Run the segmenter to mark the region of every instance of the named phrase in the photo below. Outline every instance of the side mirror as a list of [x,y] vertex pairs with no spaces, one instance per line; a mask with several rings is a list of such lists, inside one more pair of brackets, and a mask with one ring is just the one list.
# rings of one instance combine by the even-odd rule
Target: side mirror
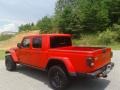
[[21,43],[18,43],[17,46],[19,48],[21,48]]

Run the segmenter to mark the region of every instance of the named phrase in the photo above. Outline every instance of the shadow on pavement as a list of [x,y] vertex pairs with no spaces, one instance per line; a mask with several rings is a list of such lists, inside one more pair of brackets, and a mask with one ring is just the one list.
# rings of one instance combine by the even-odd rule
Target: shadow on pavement
[[69,86],[71,87],[67,90],[103,90],[109,85],[110,81],[105,79],[95,79],[86,78],[82,79],[76,79],[72,81],[72,86]]
[[[76,78],[78,79],[73,79],[71,84],[69,88],[66,90],[103,90],[109,85],[110,81],[105,79],[92,79],[88,78],[80,79]],[[42,82],[50,87],[48,80],[47,73],[42,71],[30,68],[24,66],[20,66],[17,68],[17,72],[21,73],[34,79],[38,80]]]

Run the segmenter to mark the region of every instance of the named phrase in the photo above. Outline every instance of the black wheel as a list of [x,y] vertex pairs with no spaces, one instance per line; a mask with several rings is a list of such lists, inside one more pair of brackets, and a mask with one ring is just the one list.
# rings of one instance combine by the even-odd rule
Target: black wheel
[[69,79],[67,74],[63,68],[59,66],[52,66],[49,70],[48,72],[48,76],[50,84],[51,85],[53,89],[58,90],[62,90],[66,88],[69,82]]
[[16,68],[16,64],[13,60],[11,56],[12,55],[7,55],[5,58],[5,65],[7,70],[10,71],[14,71]]

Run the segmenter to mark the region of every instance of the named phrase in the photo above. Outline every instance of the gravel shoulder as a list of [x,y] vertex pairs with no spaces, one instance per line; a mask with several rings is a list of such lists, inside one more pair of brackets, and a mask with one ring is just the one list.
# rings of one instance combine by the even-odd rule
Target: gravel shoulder
[[[41,72],[41,71],[25,67],[23,67],[19,66],[17,70],[13,72],[6,71],[4,64],[4,60],[0,60],[0,90],[52,90],[49,85],[48,78],[47,79],[47,74],[45,72]],[[112,60],[115,64],[115,66],[114,68],[110,73],[106,79],[78,79],[73,81],[71,86],[70,86],[68,90],[119,90],[120,86],[119,84],[120,82],[120,60],[119,62],[120,55],[120,51],[114,51],[114,58],[113,56]]]

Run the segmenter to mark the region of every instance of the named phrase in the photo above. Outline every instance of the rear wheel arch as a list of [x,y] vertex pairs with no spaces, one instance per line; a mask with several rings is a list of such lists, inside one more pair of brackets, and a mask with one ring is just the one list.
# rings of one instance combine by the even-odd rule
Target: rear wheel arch
[[59,59],[50,59],[46,67],[47,72],[52,66],[53,66],[57,65],[64,69],[68,74],[68,72],[67,67],[63,61]]
[[[62,57],[59,57],[59,58],[50,58],[50,59],[48,59],[48,62],[46,66],[48,68],[49,66],[51,66],[51,65],[56,65],[57,62],[58,64],[62,64],[64,68],[64,66],[66,71],[68,72],[70,75],[71,73],[76,73],[76,71],[73,64],[72,63],[71,60],[69,60],[69,58],[62,58]],[[53,62],[56,62],[53,64]],[[52,63],[52,64],[51,63]]]

